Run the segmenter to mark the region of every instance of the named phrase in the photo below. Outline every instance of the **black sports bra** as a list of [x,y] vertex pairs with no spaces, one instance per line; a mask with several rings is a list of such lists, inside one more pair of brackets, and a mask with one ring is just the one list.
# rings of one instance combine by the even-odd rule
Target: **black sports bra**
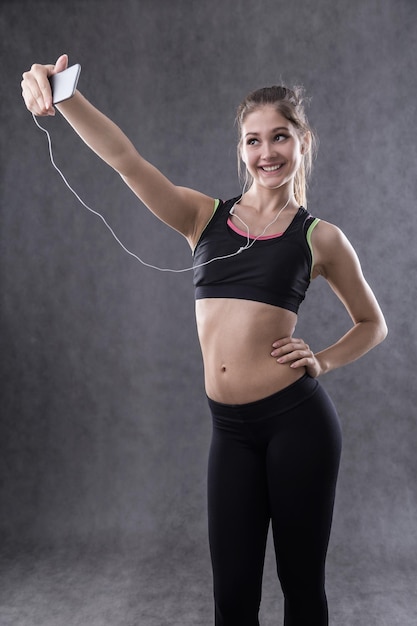
[[313,256],[311,244],[311,233],[319,221],[301,206],[289,226],[280,236],[254,241],[251,247],[234,256],[210,262],[214,258],[232,255],[247,244],[247,237],[239,234],[227,224],[230,212],[239,197],[226,201],[217,201],[213,215],[203,232],[195,248],[193,261],[195,294],[196,299],[213,298],[231,298],[253,300],[277,306],[297,313],[299,307],[310,283],[313,263]]

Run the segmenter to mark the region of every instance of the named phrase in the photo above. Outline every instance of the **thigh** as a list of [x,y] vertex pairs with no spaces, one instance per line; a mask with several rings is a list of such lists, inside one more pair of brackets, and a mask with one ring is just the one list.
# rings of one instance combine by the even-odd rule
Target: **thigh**
[[269,512],[268,495],[264,456],[258,452],[242,437],[214,428],[209,459],[208,492],[209,536],[213,570],[216,601],[223,611],[250,613],[256,614],[259,605],[265,549],[270,516]]
[[270,438],[267,459],[269,498],[277,559],[277,566],[284,592],[292,593],[294,589],[303,589],[305,594],[308,587],[317,592],[324,586],[324,566],[330,532],[341,449],[341,434],[338,416],[325,391],[320,388],[315,394],[288,414],[283,428]]

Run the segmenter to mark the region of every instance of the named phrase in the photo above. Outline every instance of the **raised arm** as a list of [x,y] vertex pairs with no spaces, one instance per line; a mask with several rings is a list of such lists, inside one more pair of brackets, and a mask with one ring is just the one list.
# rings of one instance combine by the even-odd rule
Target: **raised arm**
[[[72,98],[55,106],[86,144],[104,161],[115,170],[138,197],[157,217],[186,237],[192,248],[213,211],[213,199],[195,190],[174,185],[161,172],[142,157],[121,129],[84,98],[78,90]],[[22,95],[28,110],[38,116],[54,115],[55,111],[52,105],[52,95],[48,77],[67,68],[68,58],[63,54],[57,61],[56,65],[33,65],[30,71],[23,74],[22,87]]]
[[387,328],[384,317],[373,292],[364,278],[358,258],[352,246],[341,230],[331,224],[321,221],[313,232],[312,241],[315,261],[314,274],[323,276],[344,305],[353,322],[352,328],[334,344],[314,354],[304,340],[291,337],[281,339],[273,344],[272,356],[276,357],[279,363],[289,363],[293,367],[306,367],[311,376],[318,376],[356,360],[381,342],[387,334]]

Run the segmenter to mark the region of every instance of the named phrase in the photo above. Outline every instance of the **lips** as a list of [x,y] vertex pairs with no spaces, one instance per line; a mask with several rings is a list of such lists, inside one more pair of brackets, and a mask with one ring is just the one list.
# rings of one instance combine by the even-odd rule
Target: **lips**
[[282,167],[282,164],[274,164],[276,165],[266,166],[260,166],[260,169],[267,173],[272,172],[274,172],[278,170]]

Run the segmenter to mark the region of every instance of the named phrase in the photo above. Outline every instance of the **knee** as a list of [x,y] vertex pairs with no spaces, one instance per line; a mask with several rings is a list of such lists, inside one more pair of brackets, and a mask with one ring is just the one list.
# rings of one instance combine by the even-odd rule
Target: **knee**
[[216,626],[259,626],[259,621],[258,617],[261,598],[261,592],[242,583],[242,581],[230,580],[226,586],[220,589],[216,588],[214,594],[215,602]]
[[316,576],[309,577],[299,576],[289,576],[285,577],[281,573],[280,580],[285,602],[285,613],[288,623],[301,624],[313,623],[317,626],[327,626],[328,622],[328,612],[327,601],[324,582],[324,577]]

